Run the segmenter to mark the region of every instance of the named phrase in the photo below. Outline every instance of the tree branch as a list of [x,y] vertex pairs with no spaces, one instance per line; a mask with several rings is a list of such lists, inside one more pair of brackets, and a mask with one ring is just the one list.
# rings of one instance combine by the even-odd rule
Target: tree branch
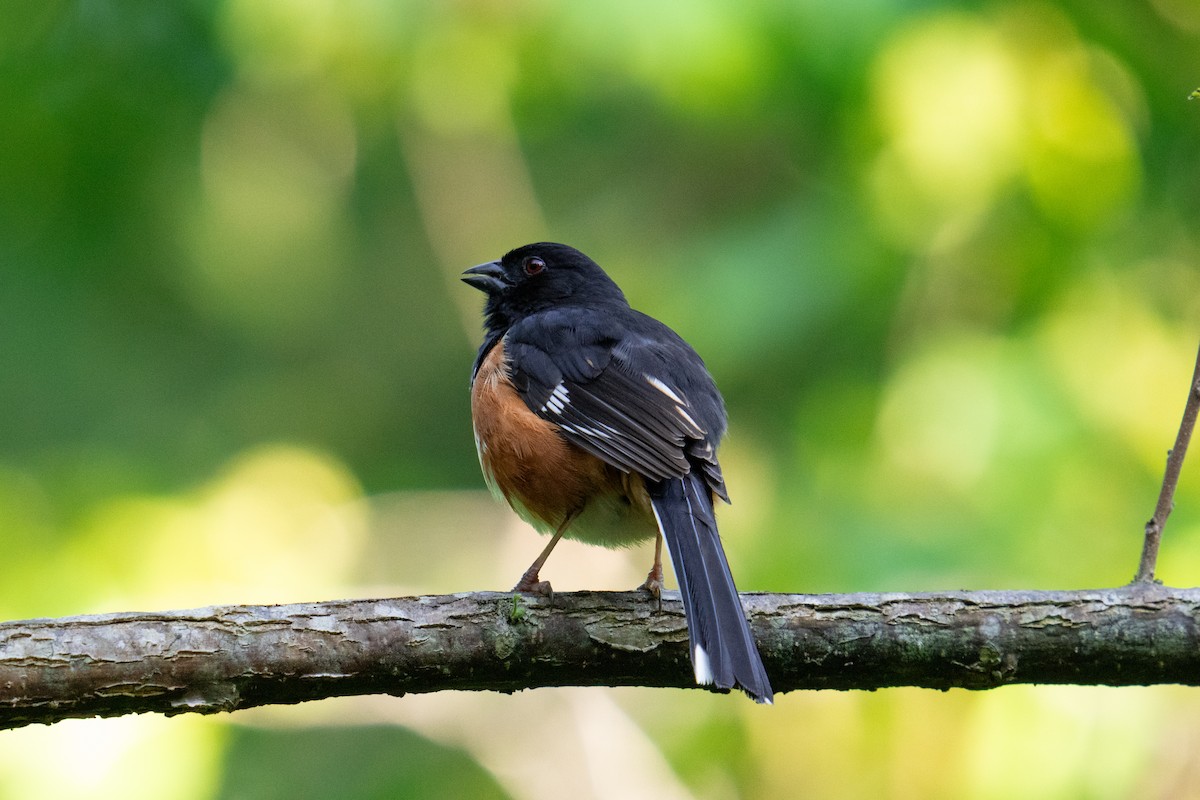
[[[450,689],[511,691],[557,685],[691,687],[686,626],[676,594],[667,593],[661,613],[642,592],[557,594],[551,599],[493,593],[270,606],[232,606],[158,613],[124,613],[0,623],[0,729],[78,717],[140,713],[213,713],[269,704],[294,703],[337,695],[422,693]],[[894,686],[984,689],[1015,682],[1138,685],[1162,683],[1200,684],[1200,591],[1144,584],[1107,590],[954,592],[941,594],[743,595],[765,662],[777,692],[804,688],[871,689]]]

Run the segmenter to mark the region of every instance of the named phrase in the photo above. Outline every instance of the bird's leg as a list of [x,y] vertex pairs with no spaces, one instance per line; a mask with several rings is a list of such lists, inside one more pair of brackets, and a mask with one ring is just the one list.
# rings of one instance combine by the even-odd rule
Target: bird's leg
[[661,594],[664,586],[663,582],[662,557],[663,539],[660,531],[656,538],[654,562],[645,582],[638,588],[648,591],[657,602],[659,610],[661,610]]
[[552,597],[553,592],[550,582],[539,580],[539,573],[549,556],[567,528],[577,515],[577,511],[567,515],[555,531],[547,545],[526,571],[511,591],[537,594]]

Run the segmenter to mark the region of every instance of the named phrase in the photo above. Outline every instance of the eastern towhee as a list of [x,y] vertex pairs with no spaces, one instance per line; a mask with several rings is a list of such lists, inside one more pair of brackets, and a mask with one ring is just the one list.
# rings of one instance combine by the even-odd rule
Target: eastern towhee
[[701,358],[683,339],[661,322],[631,308],[621,290],[596,263],[582,253],[563,244],[539,243],[516,248],[499,260],[467,269],[462,280],[485,293],[485,338],[473,366],[472,415],[479,458],[487,484],[537,529],[554,535],[514,590],[547,592],[550,586],[539,581],[540,569],[561,536],[616,548],[657,536],[654,565],[644,587],[657,594],[662,587],[661,549],[664,539],[681,589],[696,683],[741,689],[758,702],[771,703],[773,694],[723,552],[714,513],[714,497],[729,501],[715,449],[727,426],[723,400]]

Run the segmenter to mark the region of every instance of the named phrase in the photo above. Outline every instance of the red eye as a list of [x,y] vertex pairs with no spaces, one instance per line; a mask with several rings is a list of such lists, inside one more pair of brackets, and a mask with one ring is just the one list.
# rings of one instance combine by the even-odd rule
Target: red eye
[[536,257],[527,257],[523,263],[523,268],[526,275],[531,276],[539,274],[545,269],[546,265],[543,259]]

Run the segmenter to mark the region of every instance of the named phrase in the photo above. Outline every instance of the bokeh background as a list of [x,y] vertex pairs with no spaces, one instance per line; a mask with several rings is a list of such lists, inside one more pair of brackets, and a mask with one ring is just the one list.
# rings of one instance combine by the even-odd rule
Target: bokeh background
[[[669,322],[703,353],[726,395],[733,424],[723,455],[734,503],[720,519],[742,589],[801,592],[1113,586],[1130,579],[1184,399],[1200,330],[1200,105],[1185,98],[1200,82],[1200,7],[1194,0],[1019,2],[645,2],[270,0],[178,3],[38,0],[7,5],[0,38],[0,618],[508,588],[543,543],[484,492],[472,444],[466,388],[483,298],[456,279],[461,270],[531,240],[567,241],[598,259],[640,307]],[[791,693],[771,709],[695,691],[573,690],[336,700],[222,716],[75,721],[0,733],[0,798],[619,797],[1175,798],[1200,796],[1200,694],[1186,689],[1011,688],[989,692]],[[608,553],[565,542],[544,573],[561,589],[632,587],[642,580],[651,552]],[[1170,585],[1200,580],[1200,468],[1188,464],[1158,571]]]

